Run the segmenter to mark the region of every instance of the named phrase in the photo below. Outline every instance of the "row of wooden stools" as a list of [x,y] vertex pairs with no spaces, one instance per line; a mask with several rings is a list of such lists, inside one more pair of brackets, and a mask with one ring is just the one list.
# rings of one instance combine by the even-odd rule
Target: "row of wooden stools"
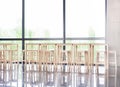
[[[100,64],[101,65],[105,67],[105,71],[106,69],[107,71],[109,62],[108,63],[109,52],[108,45],[106,44],[97,43],[91,44],[87,43],[81,44],[74,44],[68,43],[70,44],[65,44],[57,43],[59,44],[51,43],[46,43],[41,44],[37,43],[29,43],[25,45],[25,50],[23,50],[23,55],[21,55],[23,58],[24,59],[23,62],[25,65],[25,70],[36,69],[34,70],[43,71],[62,71],[75,72],[79,72],[84,69],[80,69],[83,68],[85,69],[85,72],[89,72],[93,69],[94,65],[96,68],[96,72],[98,72],[98,68]],[[15,64],[19,64],[18,49],[18,44],[0,44],[0,63],[4,63],[4,65],[7,65],[9,62],[9,69],[11,68],[12,64],[17,63]],[[117,58],[113,58],[113,60],[115,59]],[[2,69],[1,66],[0,68]],[[3,69],[5,69],[4,67]]]
[[75,72],[81,72],[81,70],[85,69],[84,71],[87,73],[91,72],[91,70],[95,65],[96,69],[96,72],[98,72],[98,68],[100,64],[101,65],[105,67],[105,71],[108,67],[108,53],[109,55],[108,45],[106,44],[99,44],[101,43],[91,44],[87,43],[83,44],[56,44],[52,43],[47,44],[29,43],[30,44],[26,44],[25,51],[24,49],[23,53],[25,57],[24,63],[25,61],[26,66],[30,65],[28,69],[33,69],[36,63],[36,69],[40,71],[58,71]]

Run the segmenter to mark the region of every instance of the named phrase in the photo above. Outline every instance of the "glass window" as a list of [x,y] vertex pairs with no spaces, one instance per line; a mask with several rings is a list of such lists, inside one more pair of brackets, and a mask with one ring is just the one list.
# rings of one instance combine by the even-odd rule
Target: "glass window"
[[67,36],[65,37],[105,37],[105,0],[66,0],[66,34]]
[[25,13],[26,11],[25,18],[25,29],[26,27],[25,33],[26,31],[25,35],[27,35],[24,37],[31,38],[53,38],[62,37],[63,35],[63,25],[62,21],[63,19],[62,14],[63,16],[62,9],[63,11],[63,7],[62,3],[63,4],[62,0],[25,0],[26,2],[25,7],[26,5]]
[[14,38],[12,37],[16,38],[20,38],[22,36],[21,33],[21,29],[22,31],[21,26],[22,22],[21,22],[22,20],[21,19],[22,15],[21,17],[22,12],[21,14],[22,10],[22,0],[0,0],[0,35],[1,39],[3,37],[10,38]]

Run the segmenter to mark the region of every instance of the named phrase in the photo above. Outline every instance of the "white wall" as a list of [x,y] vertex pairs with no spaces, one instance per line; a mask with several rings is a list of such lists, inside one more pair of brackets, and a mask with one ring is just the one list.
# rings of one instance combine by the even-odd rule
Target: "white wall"
[[120,66],[120,0],[107,0],[107,22],[106,37],[106,43],[108,43],[110,47],[109,48],[109,49],[114,50],[118,51],[117,52],[118,63]]

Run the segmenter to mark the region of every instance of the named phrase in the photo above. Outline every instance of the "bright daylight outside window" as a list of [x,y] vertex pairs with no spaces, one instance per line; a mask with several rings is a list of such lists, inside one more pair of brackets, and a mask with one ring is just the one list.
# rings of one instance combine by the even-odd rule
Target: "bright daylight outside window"
[[63,10],[63,1],[61,0],[25,0],[25,27],[26,30],[25,31],[26,38],[61,38],[63,35],[63,12],[62,14]]
[[66,37],[105,37],[105,0],[66,0]]
[[22,30],[22,26],[21,28],[22,24],[21,21],[22,23],[22,14],[21,16],[22,12],[22,1],[20,0],[0,0],[0,38],[21,38],[22,36],[22,32],[21,34]]

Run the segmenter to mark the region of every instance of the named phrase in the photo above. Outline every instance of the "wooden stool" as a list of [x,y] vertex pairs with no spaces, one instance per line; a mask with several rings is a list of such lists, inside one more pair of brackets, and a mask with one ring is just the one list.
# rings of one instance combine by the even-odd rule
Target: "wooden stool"
[[108,53],[108,44],[104,44],[96,43],[95,44],[91,44],[92,46],[92,52],[91,61],[92,65],[95,65],[96,69],[96,73],[98,74],[99,73],[100,75],[98,68],[99,65],[103,65],[105,69],[105,74],[107,71],[107,67]]
[[96,56],[97,60],[96,58],[96,64],[95,62],[97,73],[99,73],[99,65],[103,65],[105,67],[105,71],[106,69],[107,65],[106,67],[107,61],[107,53],[104,51],[98,51],[96,52]]
[[90,48],[89,44],[75,44],[74,47],[74,57],[75,63],[75,67],[77,70],[78,71],[75,70],[75,72],[80,72],[81,74],[81,67],[84,66],[86,68],[84,73],[89,73],[90,67],[89,69],[90,65]]
[[[58,62],[59,60],[58,64],[60,65],[60,70],[62,71],[66,71],[67,70],[67,72],[70,72],[71,70],[71,64],[72,66],[74,62],[73,61],[73,44],[58,44]],[[66,68],[67,68],[67,69],[66,69]]]

